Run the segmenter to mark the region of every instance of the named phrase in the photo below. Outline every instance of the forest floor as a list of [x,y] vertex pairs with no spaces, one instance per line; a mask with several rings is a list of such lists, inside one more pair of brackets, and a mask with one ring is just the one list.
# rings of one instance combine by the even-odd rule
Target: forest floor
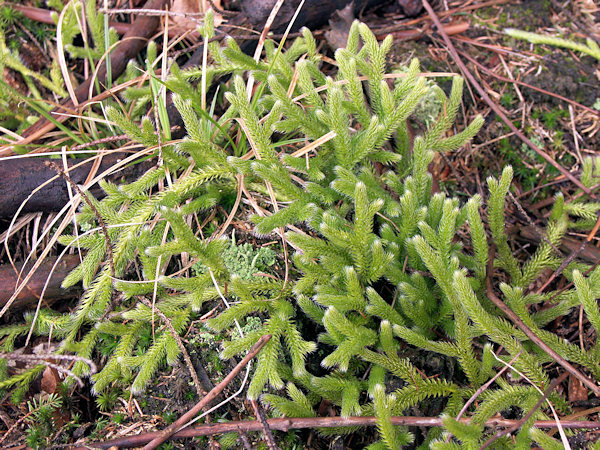
[[[550,159],[567,172],[579,174],[585,157],[600,155],[600,63],[592,57],[571,50],[533,44],[505,35],[504,28],[513,28],[580,39],[590,36],[600,39],[600,9],[590,0],[580,0],[560,3],[556,0],[492,1],[450,1],[435,5],[437,13],[450,10],[451,41],[459,57],[490,98],[528,139],[546,151]],[[7,393],[2,396],[0,407],[0,427],[3,433],[10,429],[0,442],[3,448],[21,448],[25,445],[56,446],[71,444],[84,437],[88,442],[101,441],[163,428],[188,410],[198,401],[187,367],[180,361],[173,367],[164,368],[154,384],[140,397],[94,399],[88,383],[81,389],[49,388],[48,384],[60,384],[57,373],[46,373],[32,385],[21,403],[14,404]],[[447,155],[437,154],[430,167],[434,180],[434,188],[465,200],[484,192],[487,176],[498,176],[506,165],[512,165],[515,173],[511,201],[507,206],[508,231],[514,237],[515,255],[526,254],[541,240],[534,230],[545,223],[556,192],[562,192],[567,197],[577,190],[560,170],[538,154],[513,132],[470,83],[466,83],[457,129],[462,129],[479,113],[486,121],[481,131],[467,146]],[[435,80],[444,88],[449,88],[452,74],[461,72],[453,55],[424,10],[413,18],[405,17],[394,3],[365,13],[359,19],[367,23],[379,38],[391,33],[395,37],[389,70],[403,70],[414,57],[419,58],[423,71],[442,74]],[[28,21],[18,25],[8,18],[7,6],[1,6],[7,45],[18,50],[23,64],[33,71],[45,73],[52,55],[54,26]],[[183,337],[193,365],[205,376],[201,381],[206,388],[214,386],[230,372],[236,363],[219,359],[221,336],[208,331],[199,319]],[[294,430],[276,435],[279,445],[287,449],[362,448],[372,442],[374,431],[340,437],[323,436],[314,430]],[[32,238],[48,221],[49,213],[35,215],[9,238],[11,254],[18,264],[30,252]],[[67,398],[61,409],[53,412],[58,429],[43,429],[43,418],[34,423],[27,418],[35,410],[34,397],[45,390]],[[254,419],[254,407],[240,396],[211,414],[211,421]],[[161,448],[220,448],[217,437],[172,441]],[[18,134],[26,110],[14,104],[13,116],[2,110],[1,126]],[[567,339],[579,328],[577,312],[550,326],[552,331]],[[238,241],[260,246],[266,242],[255,237],[248,223],[238,219],[233,223]],[[29,88],[17,71],[4,67],[4,82],[26,95]],[[314,30],[324,53],[334,38],[325,36],[332,30],[330,24]],[[572,233],[565,242],[566,252],[575,251],[588,233]],[[597,263],[600,253],[600,239],[594,238],[585,255],[591,264]],[[26,310],[19,308],[0,318],[3,325],[22,318]],[[64,312],[77,304],[77,298],[72,296],[53,305]],[[575,401],[587,400],[577,394],[578,384],[572,383],[566,395]],[[258,433],[247,438],[253,447],[266,445]],[[39,427],[38,441],[26,440],[30,427]],[[226,387],[225,396],[240,388],[240,379]],[[431,358],[423,363],[433,366],[448,364],[445,360]],[[598,439],[593,432],[579,434],[579,439],[585,441]],[[0,264],[11,263],[4,248],[0,252]],[[0,221],[0,234],[9,228],[8,219]],[[430,411],[418,411],[429,416],[440,412],[434,404]],[[102,344],[109,353],[116,343],[108,340]],[[224,7],[236,9],[236,2],[222,2]],[[45,343],[41,339],[30,343],[31,348]],[[279,260],[272,271],[284,271]],[[409,34],[420,29],[418,38]],[[97,363],[102,364],[103,355],[98,355]],[[73,75],[81,79],[84,72]],[[333,32],[341,29],[334,24]]]

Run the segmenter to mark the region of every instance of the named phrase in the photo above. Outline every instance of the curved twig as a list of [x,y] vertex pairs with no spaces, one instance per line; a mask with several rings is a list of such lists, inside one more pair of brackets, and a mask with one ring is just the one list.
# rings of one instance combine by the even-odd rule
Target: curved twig
[[509,128],[517,136],[540,156],[554,167],[563,175],[571,181],[586,194],[591,194],[590,189],[585,186],[571,173],[563,167],[544,151],[536,145],[520,131],[506,115],[501,107],[493,101],[468,69],[461,59],[446,32],[439,18],[427,0],[422,0],[423,5],[427,11],[430,17],[435,24],[447,47],[448,52],[460,69],[463,74],[479,94],[481,97]]
[[[286,432],[292,429],[303,429],[345,427],[370,426],[377,426],[377,418],[373,416],[359,416],[355,417],[319,417],[297,418],[276,418],[267,420],[270,429]],[[220,423],[209,423],[177,432],[171,437],[180,439],[222,434],[232,432],[245,432],[260,431],[264,428],[259,420],[251,421],[235,421]],[[90,443],[85,447],[79,447],[75,450],[82,450],[92,448],[104,449],[130,447],[138,447],[148,442],[162,433],[160,431],[142,434],[115,439],[103,442]],[[398,426],[439,427],[443,426],[442,418],[436,417],[395,416],[390,418],[392,424]],[[560,422],[564,428],[579,429],[600,429],[600,421],[589,421],[566,420]],[[484,425],[489,428],[504,428],[513,426],[520,421],[511,419],[495,418],[488,420]],[[541,420],[534,422],[533,426],[539,428],[556,428],[556,420]],[[461,419],[461,423],[470,424],[470,419]]]

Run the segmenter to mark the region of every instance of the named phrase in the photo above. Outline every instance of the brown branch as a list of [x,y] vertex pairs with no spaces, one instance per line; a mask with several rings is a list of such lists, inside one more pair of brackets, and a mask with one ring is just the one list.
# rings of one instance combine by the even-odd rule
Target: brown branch
[[552,391],[569,375],[566,371],[558,378],[554,379],[533,408],[513,425],[502,430],[497,433],[485,442],[479,449],[482,450],[490,446],[496,440],[515,431],[525,424],[529,419],[542,405]]
[[271,338],[271,335],[263,335],[256,343],[247,354],[222,381],[218,384],[201,400],[191,409],[183,415],[177,420],[151,440],[144,448],[144,450],[151,450],[155,449],[162,443],[168,439],[178,430],[184,426],[198,414],[201,410],[212,402],[237,375],[263,347]]
[[248,434],[244,431],[240,431],[238,434],[243,446],[245,450],[252,450],[252,446],[251,446]]
[[80,388],[84,387],[83,381],[80,378],[67,368],[60,366],[50,361],[50,359],[68,361],[82,361],[90,366],[90,375],[97,372],[97,367],[94,362],[86,358],[74,355],[69,355],[47,354],[43,355],[27,354],[23,354],[14,352],[10,353],[0,352],[0,358],[8,359],[18,361],[40,363],[52,368],[53,368],[59,372],[71,377],[76,381]]
[[496,375],[483,385],[479,387],[475,393],[470,397],[461,410],[455,420],[460,420],[462,416],[467,410],[468,408],[476,399],[482,393],[492,384],[493,384],[496,379],[502,375],[502,373],[509,369],[510,367],[516,360],[521,354],[520,351],[510,362],[499,371]]
[[[269,429],[286,432],[292,429],[305,429],[368,426],[377,426],[377,418],[372,416],[356,417],[330,417],[282,418],[268,419]],[[205,424],[177,432],[171,437],[180,439],[222,434],[232,432],[254,432],[263,430],[263,425],[257,420],[251,421],[236,421]],[[111,448],[138,447],[161,435],[161,432],[152,432],[115,439],[103,442],[90,443],[85,447],[78,447],[77,450],[82,450],[92,448],[107,449]],[[442,418],[436,417],[395,416],[390,419],[392,424],[396,426],[429,427],[443,427]],[[561,420],[562,428],[581,429],[600,429],[600,421]],[[485,426],[489,428],[511,427],[520,421],[500,418],[494,418],[486,421]],[[555,420],[542,420],[534,422],[533,426],[539,428],[555,428],[557,424]],[[471,419],[460,419],[462,423],[469,424]]]
[[252,399],[251,404],[257,418],[261,423],[263,428],[262,430],[269,450],[280,450],[276,444],[271,430],[269,427],[267,419],[265,413],[263,409],[256,400]]
[[427,0],[422,0],[423,5],[437,28],[438,32],[442,37],[447,47],[448,52],[461,71],[482,98],[509,128],[509,129],[540,156],[553,166],[563,175],[573,182],[579,188],[585,193],[589,195],[591,193],[590,189],[583,185],[575,176],[560,165],[549,155],[543,150],[537,146],[519,130],[507,116],[501,107],[491,99],[487,93],[462,61],[437,15]]
[[[4,6],[7,6],[20,12],[26,17],[37,22],[55,25],[55,23],[52,17],[52,11],[45,9],[12,3],[3,3]],[[128,32],[132,25],[127,23],[109,21],[109,27],[115,29],[117,33],[122,35]]]
[[494,293],[491,281],[494,269],[495,246],[491,246],[487,269],[486,288],[488,298],[502,311],[508,316],[511,320],[527,337],[567,371],[578,379],[598,396],[600,397],[600,388],[595,383],[585,376],[566,360],[550,347],[530,329],[518,315],[508,306]]

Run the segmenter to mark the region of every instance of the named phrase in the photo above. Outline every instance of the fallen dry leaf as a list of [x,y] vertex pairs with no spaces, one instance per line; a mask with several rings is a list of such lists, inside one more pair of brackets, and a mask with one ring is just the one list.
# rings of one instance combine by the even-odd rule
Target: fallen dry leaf
[[580,380],[579,380],[573,376],[569,376],[568,395],[568,399],[572,402],[583,401],[588,400],[588,391],[586,387],[582,384]]
[[58,387],[61,382],[60,376],[58,372],[55,368],[50,367],[46,367],[43,373],[41,383],[41,390],[50,394],[58,393]]

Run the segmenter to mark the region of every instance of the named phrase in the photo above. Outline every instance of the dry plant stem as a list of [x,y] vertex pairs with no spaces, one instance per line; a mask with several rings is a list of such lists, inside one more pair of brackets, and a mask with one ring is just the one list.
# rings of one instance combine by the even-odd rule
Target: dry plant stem
[[[51,16],[52,11],[41,8],[39,8],[23,5],[12,3],[4,3],[4,5],[14,9],[22,13],[26,17],[37,22],[55,25],[55,23]],[[128,32],[131,27],[131,24],[111,21],[108,26],[115,29],[118,33],[122,35]]]
[[251,360],[271,338],[271,335],[263,335],[249,351],[245,357],[236,365],[232,371],[201,400],[196,405],[167,428],[161,432],[144,447],[144,450],[151,450],[155,449],[169,438],[182,427],[195,417],[202,409],[210,404],[224,389]]
[[0,352],[0,358],[26,362],[38,362],[54,369],[61,373],[71,377],[76,381],[80,388],[84,387],[83,381],[79,377],[69,370],[47,360],[51,359],[67,361],[82,361],[90,366],[90,375],[96,373],[97,367],[94,362],[86,358],[73,355],[67,355],[47,354],[43,355],[23,354],[14,352],[10,353]]
[[[377,426],[377,418],[373,416],[354,416],[350,417],[319,417],[297,418],[282,418],[268,419],[269,429],[286,432],[292,429],[305,429],[368,426]],[[257,420],[253,421],[237,421],[205,424],[178,432],[171,437],[176,438],[188,438],[222,434],[232,432],[261,432],[263,425]],[[78,447],[77,450],[86,450],[90,448],[106,449],[128,447],[138,447],[160,435],[160,432],[153,432],[101,442],[91,443],[84,447]],[[396,426],[429,427],[443,427],[442,418],[435,417],[394,416],[390,418],[392,424]],[[592,421],[566,420],[561,422],[562,428],[581,429],[600,429],[600,421]],[[513,426],[521,421],[501,418],[494,418],[486,421],[485,426],[489,428],[501,428]],[[546,428],[550,429],[556,427],[556,420],[541,420],[534,422],[533,426],[537,428]],[[470,424],[470,419],[462,418],[459,422]]]
[[551,348],[534,333],[509,307],[500,300],[493,291],[492,283],[492,279],[494,268],[495,247],[491,245],[488,263],[486,283],[486,290],[488,298],[502,311],[503,311],[518,328],[521,329],[530,340],[537,345],[568,372],[577,378],[600,398],[600,387],[584,375]]
[[243,446],[245,450],[252,450],[252,445],[251,447],[250,441],[248,435],[245,431],[240,431],[238,434]]
[[455,419],[459,421],[468,408],[476,399],[482,393],[499,377],[516,361],[519,356],[520,356],[521,352],[520,352],[506,365],[492,378],[478,389],[465,404]]
[[[530,206],[530,209],[539,210],[554,204],[555,201],[553,197],[549,197],[549,198],[539,201]],[[579,191],[574,195],[569,198],[567,203],[571,203],[582,197],[589,194]],[[600,183],[595,185],[590,188],[590,194],[594,193],[594,198],[597,191],[600,187]],[[545,219],[550,216],[550,211],[544,214]],[[564,181],[558,179],[561,177],[557,177],[556,181]]]
[[[12,424],[0,439],[0,444],[2,444],[7,437],[21,424],[25,421],[32,415],[39,411],[39,408],[35,408],[20,418]],[[8,428],[8,425],[5,421],[5,423]]]
[[526,211],[521,204],[509,190],[508,196],[509,195],[511,199],[519,211],[525,218],[529,224],[542,239],[544,241],[555,251],[558,256],[562,256],[562,254],[558,248],[550,241],[546,233],[537,226]]
[[67,173],[63,169],[53,162],[49,161],[46,161],[46,165],[54,169],[61,177],[65,179],[80,196],[83,201],[91,208],[103,232],[106,245],[106,249],[111,275],[114,279],[116,277],[112,247],[108,233],[108,230],[104,221],[100,213],[90,200],[86,193],[83,192],[76,183],[74,183]]
[[138,299],[147,306],[149,307],[161,318],[168,328],[172,336],[175,340],[182,354],[197,392],[199,396],[205,395],[207,392],[203,388],[198,378],[196,371],[187,351],[179,335],[174,328],[170,320],[164,314],[161,310],[151,303],[145,298],[140,296]]
[[531,148],[540,156],[557,169],[562,174],[570,180],[585,193],[589,195],[592,192],[585,186],[572,174],[559,164],[543,150],[537,146],[519,130],[507,116],[499,105],[493,101],[465,65],[462,61],[435,12],[427,0],[422,0],[423,5],[434,23],[443,39],[452,58],[459,67],[461,71],[483,99],[511,130],[526,144]]
[[40,52],[40,54],[44,61],[49,66],[51,66],[52,62],[44,49],[29,29],[19,22],[16,22],[16,24],[19,28],[22,31],[28,36],[30,40],[36,47]]
[[92,141],[93,142],[86,143],[71,147],[71,151],[79,150],[103,144],[108,143],[124,140],[129,141],[129,136],[125,134],[115,136],[110,136]]
[[[482,64],[465,52],[458,51],[461,55],[484,72],[500,81],[514,84],[518,86],[522,86],[536,91],[563,101],[597,116],[600,116],[600,111],[594,109],[584,105],[576,101],[560,95],[521,81],[508,78],[497,74]],[[462,41],[470,43],[467,39]]]
[[589,241],[583,241],[579,247],[569,254],[568,258],[564,258],[560,265],[552,274],[546,282],[538,289],[537,294],[541,294],[550,284],[555,278],[561,274],[568,265],[576,259],[579,255],[586,247]]
[[[596,414],[600,411],[600,407],[594,407],[596,408],[591,408],[576,412],[577,413],[570,414],[561,419],[561,426],[563,422],[563,420],[571,420],[576,419],[580,417],[584,417],[588,416],[592,414]],[[547,434],[551,436],[555,434],[555,433],[559,431],[556,427],[555,428],[548,430]]]
[[[417,40],[427,35],[429,31],[429,27],[426,26],[421,29],[392,31],[391,34],[395,41],[402,41]],[[470,22],[456,22],[444,26],[445,30],[448,35],[454,35],[462,33],[468,30],[470,26]],[[388,34],[377,34],[376,36],[377,40],[382,41]]]
[[265,413],[261,406],[260,406],[256,400],[251,400],[251,404],[255,413],[255,415],[262,425],[263,427],[263,433],[269,450],[280,450],[276,444],[272,433],[269,427]]
[[521,427],[541,406],[546,400],[550,393],[555,390],[558,385],[569,375],[565,371],[560,377],[553,380],[533,408],[513,425],[502,430],[497,433],[489,439],[481,446],[480,450],[482,450],[488,447],[498,439],[515,431]]

